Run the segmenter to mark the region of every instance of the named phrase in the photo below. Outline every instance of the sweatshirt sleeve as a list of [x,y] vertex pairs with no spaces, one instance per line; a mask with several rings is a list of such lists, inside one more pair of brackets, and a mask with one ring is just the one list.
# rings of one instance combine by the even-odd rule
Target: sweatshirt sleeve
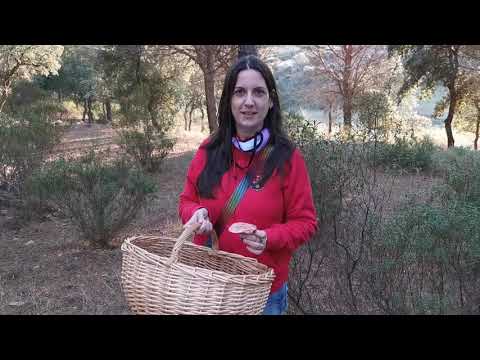
[[199,148],[189,166],[186,177],[183,191],[179,197],[179,208],[178,208],[180,219],[184,225],[191,217],[195,211],[203,207],[200,203],[197,186],[197,179],[201,172],[205,163],[205,149]]
[[303,157],[297,149],[295,149],[290,160],[290,168],[286,175],[283,190],[285,205],[285,222],[281,224],[275,224],[265,230],[267,235],[267,250],[276,251],[287,247],[291,253],[313,236],[317,229],[317,221],[309,175]]

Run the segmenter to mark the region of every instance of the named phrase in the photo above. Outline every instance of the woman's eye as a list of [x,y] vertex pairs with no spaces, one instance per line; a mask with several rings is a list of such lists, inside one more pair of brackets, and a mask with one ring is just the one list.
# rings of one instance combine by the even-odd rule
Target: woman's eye
[[244,89],[236,89],[234,92],[235,95],[243,95],[245,93]]
[[262,89],[255,89],[254,91],[255,95],[260,96],[261,96],[265,95],[265,91]]

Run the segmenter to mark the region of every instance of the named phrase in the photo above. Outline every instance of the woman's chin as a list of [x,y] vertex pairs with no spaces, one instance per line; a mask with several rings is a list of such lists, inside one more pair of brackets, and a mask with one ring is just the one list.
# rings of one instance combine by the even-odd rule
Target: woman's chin
[[237,132],[250,135],[252,136],[263,129],[263,124],[259,125],[258,123],[254,123],[247,121],[242,121],[242,122],[236,125],[237,131]]

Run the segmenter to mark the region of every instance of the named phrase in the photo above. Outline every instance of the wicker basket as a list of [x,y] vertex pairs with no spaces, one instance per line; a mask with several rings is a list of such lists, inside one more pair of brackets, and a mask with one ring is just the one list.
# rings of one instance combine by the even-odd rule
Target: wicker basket
[[[226,315],[237,314],[251,315],[262,313],[269,295],[274,276],[273,270],[254,259],[197,245],[185,240],[192,237],[198,225],[187,228],[177,239],[154,236],[137,236],[126,239],[121,247],[123,253],[122,266],[122,288],[130,308],[135,314],[222,314]],[[214,237],[214,248],[218,250],[218,240]]]

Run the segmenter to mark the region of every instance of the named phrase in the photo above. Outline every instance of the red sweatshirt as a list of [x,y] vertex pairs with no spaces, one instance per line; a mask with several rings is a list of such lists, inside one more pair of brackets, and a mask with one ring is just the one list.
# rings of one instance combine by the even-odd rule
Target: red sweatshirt
[[[313,235],[317,227],[316,213],[313,202],[310,180],[303,157],[296,148],[285,168],[284,178],[275,170],[272,175],[260,191],[248,189],[232,216],[227,222],[219,238],[219,250],[240,254],[244,256],[255,258],[260,262],[274,269],[275,279],[272,285],[271,292],[275,292],[288,280],[289,263],[293,252]],[[187,173],[184,190],[180,195],[179,212],[182,222],[186,223],[198,208],[207,208],[211,223],[215,225],[223,207],[248,170],[233,166],[223,175],[220,185],[214,192],[215,199],[207,199],[199,197],[196,184],[198,178],[206,163],[206,150],[201,146],[193,158]],[[228,231],[228,227],[235,222],[244,222],[254,224],[261,230],[265,230],[267,235],[266,249],[259,255],[255,255],[246,249],[246,245],[241,241],[238,234],[233,234]],[[233,147],[233,158],[242,168],[248,165],[250,153],[244,153]],[[203,246],[209,237],[205,235],[196,235],[193,242]]]

